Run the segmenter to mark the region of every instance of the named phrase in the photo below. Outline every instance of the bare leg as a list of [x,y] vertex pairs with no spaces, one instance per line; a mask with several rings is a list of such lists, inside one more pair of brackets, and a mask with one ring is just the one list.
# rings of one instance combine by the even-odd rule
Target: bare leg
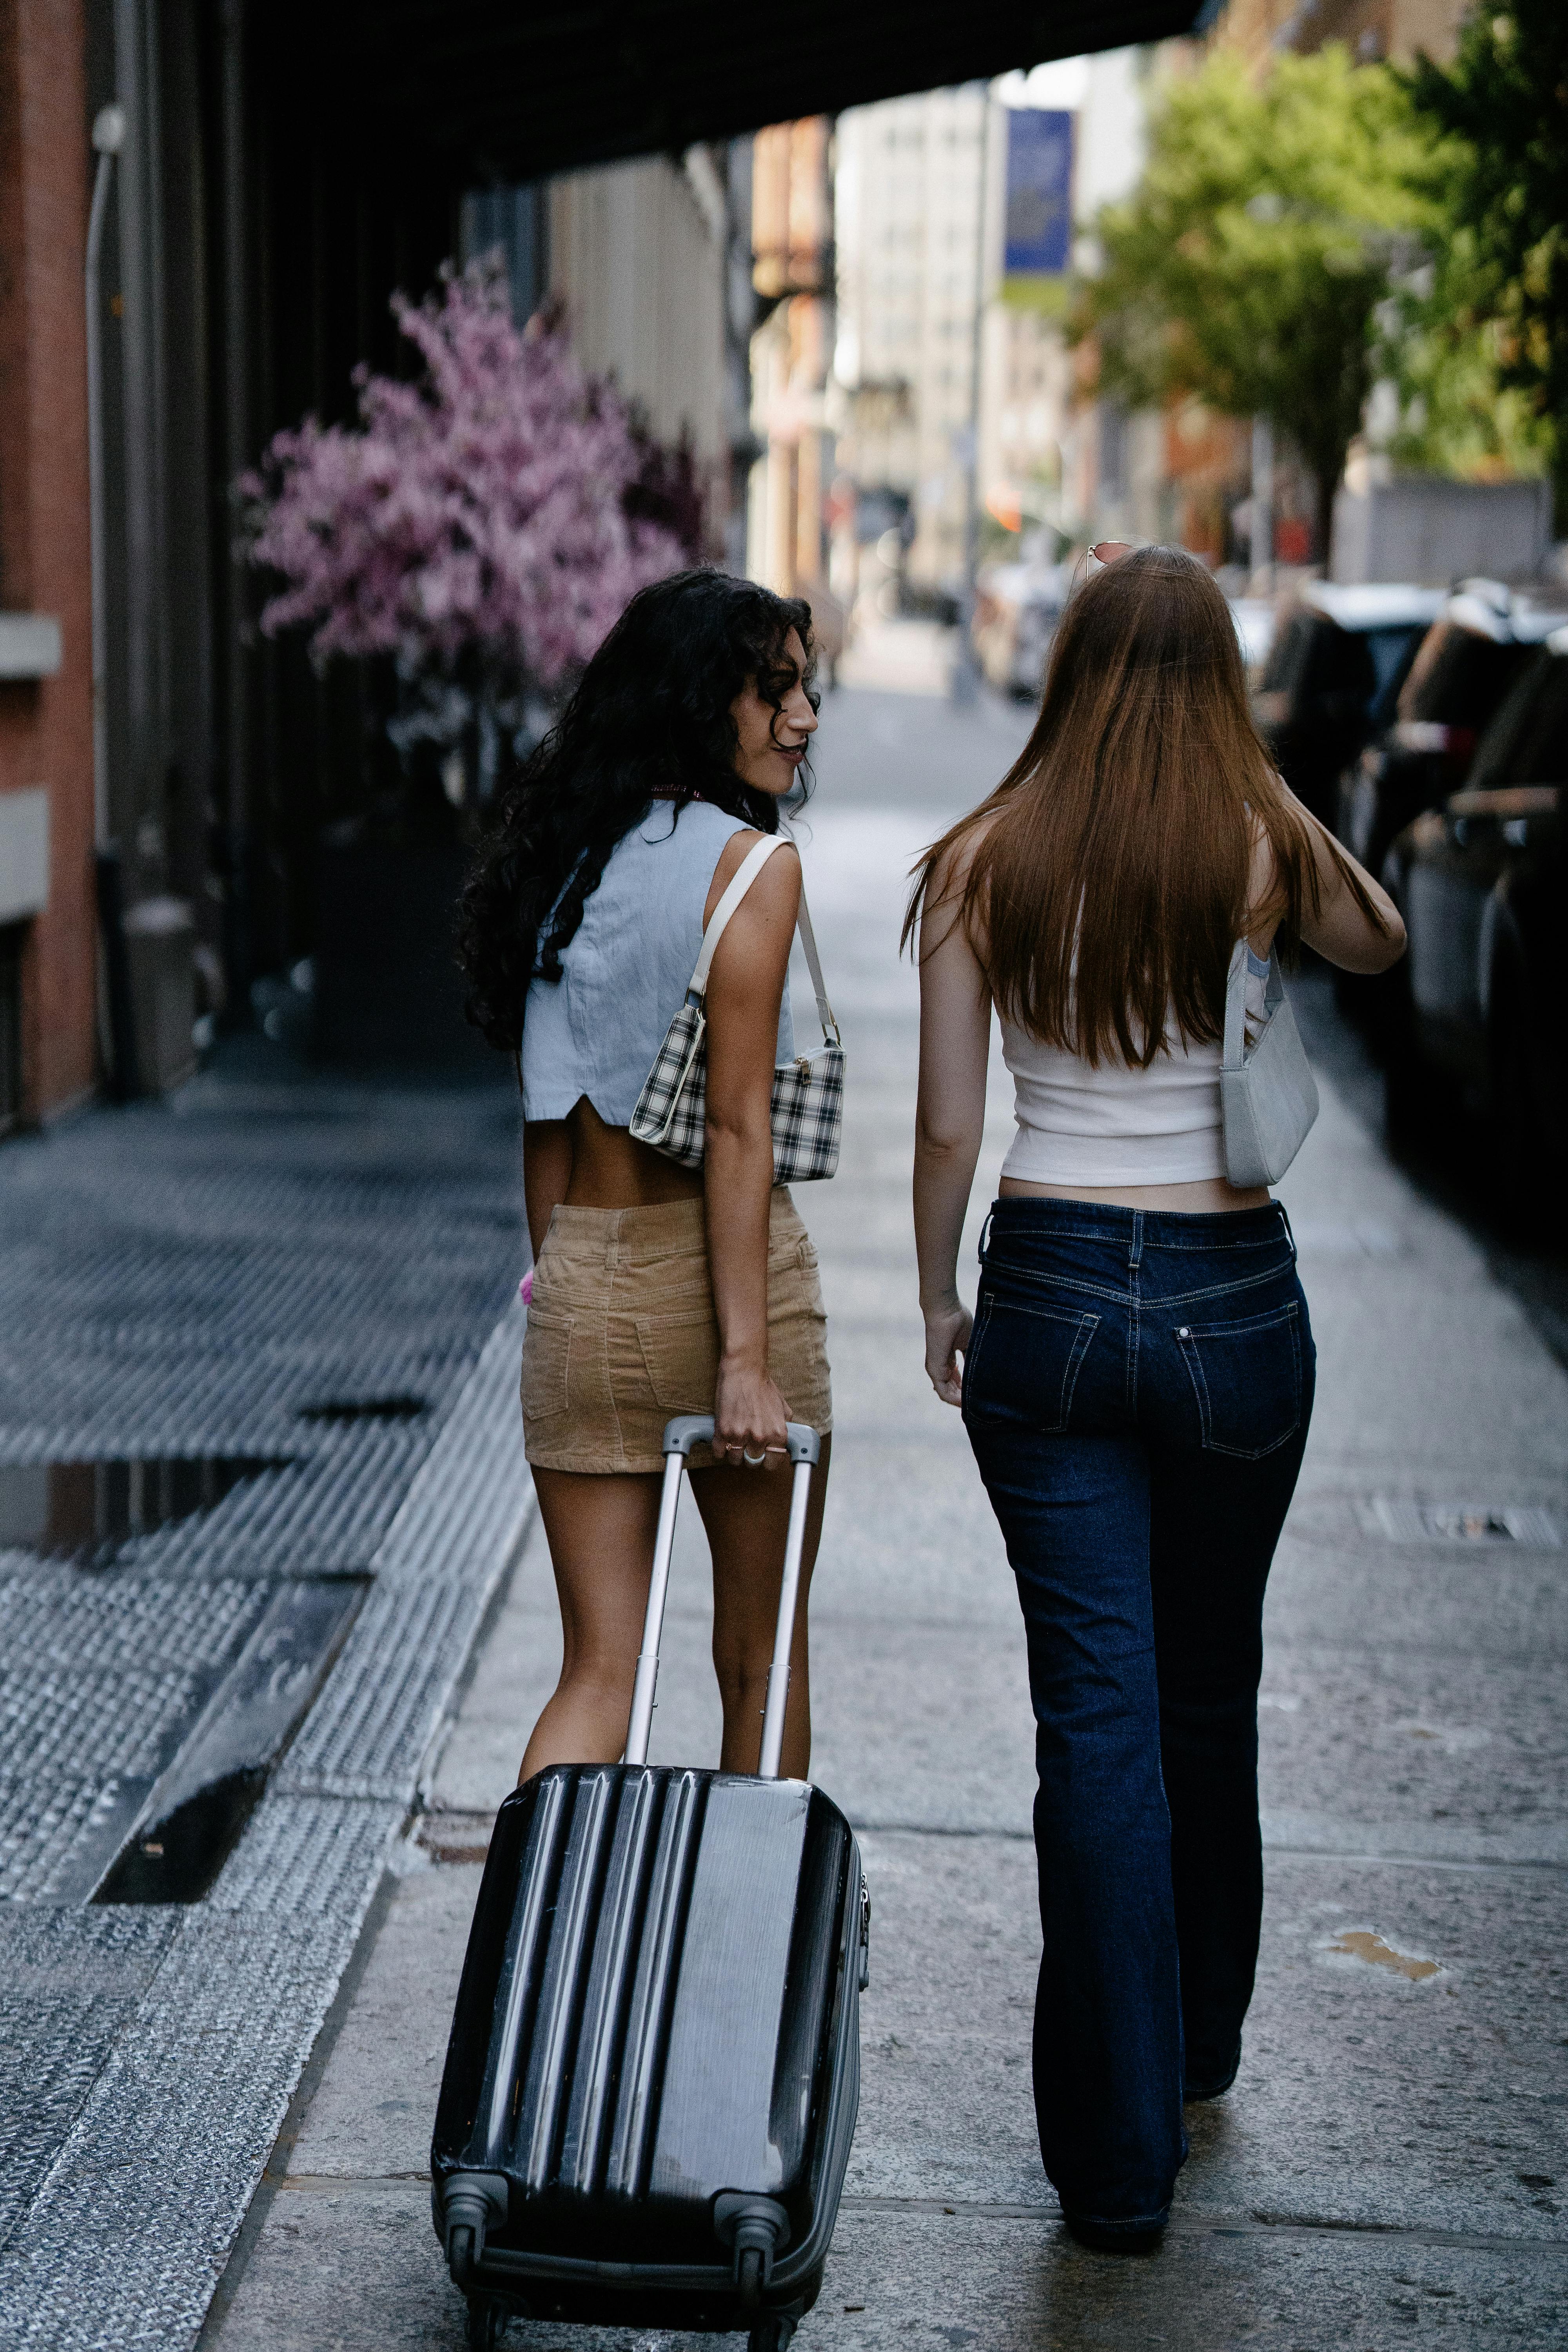
[[563,1622],[563,1655],[560,1681],[533,1729],[520,1770],[520,1782],[552,1762],[615,1762],[624,1750],[655,1542],[661,1481],[658,1475],[592,1475],[536,1468],[533,1476],[556,1581]]
[[[647,1602],[662,1481],[658,1475],[591,1475],[538,1469],[533,1474],[563,1614],[563,1659],[558,1686],[534,1726],[520,1770],[520,1782],[552,1762],[613,1762],[623,1753]],[[717,1468],[698,1473],[691,1484],[714,1556],[714,1657],[724,1712],[721,1769],[755,1772],[777,1613],[792,1479],[783,1468],[763,1474]],[[811,1750],[806,1601],[820,1536],[831,1441],[826,1437],[812,1487],[795,1633],[782,1765],[785,1776],[805,1778]]]
[[[763,1474],[721,1467],[699,1472],[691,1482],[712,1551],[715,1608],[713,1652],[724,1716],[721,1769],[754,1774],[759,1762],[763,1713],[776,1625],[793,1475],[787,1465]],[[781,1766],[784,1777],[805,1778],[808,1770],[811,1741],[807,1621],[809,1586],[820,1537],[831,1448],[831,1437],[823,1437],[820,1463],[813,1476],[792,1652],[792,1665]]]

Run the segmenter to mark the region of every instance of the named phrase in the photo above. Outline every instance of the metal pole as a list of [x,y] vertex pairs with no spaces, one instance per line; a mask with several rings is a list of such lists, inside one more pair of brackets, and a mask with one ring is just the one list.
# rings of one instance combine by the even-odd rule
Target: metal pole
[[100,263],[103,229],[115,159],[123,146],[126,126],[123,110],[113,102],[100,110],[92,125],[91,142],[98,158],[89,220],[84,270],[89,485],[91,706],[93,738],[95,883],[103,953],[100,970],[100,1045],[110,1092],[119,1101],[133,1099],[140,1091],[130,972],[123,920],[123,887],[118,851],[110,839],[107,683],[108,614],[102,392]]
[[1252,427],[1252,478],[1251,493],[1252,524],[1250,552],[1252,568],[1251,591],[1255,595],[1267,596],[1274,592],[1274,441],[1272,421],[1268,416],[1255,415]]
[[637,1658],[624,1759],[629,1765],[646,1765],[656,1697],[659,1649],[685,1454],[677,1451],[666,1456],[660,1507],[641,1650]]
[[791,1658],[813,1465],[809,1460],[797,1460],[794,1469],[790,1515],[786,1538],[785,1559],[776,1624],[774,1649],[767,1682],[759,1766],[759,1777],[773,1779],[779,1776],[790,1676]]
[[[222,427],[225,487],[228,493],[252,456],[249,422],[250,303],[247,268],[246,82],[246,0],[222,0],[219,113],[222,150],[223,353],[224,370]],[[222,810],[225,866],[223,943],[231,1023],[241,1024],[248,1017],[253,951],[247,814],[249,774],[249,664],[245,643],[247,556],[229,516],[229,559],[226,575],[226,698]]]
[[992,103],[989,81],[981,82],[982,113],[978,178],[978,217],[976,236],[974,306],[972,334],[972,376],[965,478],[963,580],[960,606],[960,639],[952,678],[952,700],[961,706],[973,703],[979,689],[979,669],[973,644],[973,626],[975,608],[979,533],[978,454],[981,405],[981,378],[986,278],[989,140]]
[[118,104],[110,104],[98,112],[90,137],[98,157],[88,228],[85,266],[91,600],[91,682],[96,845],[101,852],[109,842],[109,803],[106,680],[108,628],[106,593],[105,501],[102,411],[101,319],[100,271],[103,228],[114,161],[124,142],[125,117]]

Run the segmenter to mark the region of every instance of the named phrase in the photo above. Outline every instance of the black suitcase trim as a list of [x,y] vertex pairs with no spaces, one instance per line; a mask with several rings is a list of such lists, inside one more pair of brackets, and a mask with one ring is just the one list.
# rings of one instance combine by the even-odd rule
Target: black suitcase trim
[[[859,2087],[858,2010],[863,1971],[865,1888],[858,1848],[846,1823],[847,1854],[834,1963],[837,1975],[817,2095],[828,2102],[816,2141],[813,2221],[805,2235],[774,2255],[758,2303],[740,2304],[736,2262],[705,2264],[600,2261],[588,2256],[518,2249],[480,2238],[479,2258],[453,2262],[454,2282],[469,2294],[495,2294],[515,2307],[572,2323],[629,2324],[631,2301],[641,2324],[665,2324],[721,2329],[747,2326],[761,2313],[798,2316],[815,2303],[837,2223],[839,2198],[857,2119]],[[659,1838],[669,1932],[679,1936],[690,1885],[684,1853],[704,1810],[692,1783],[710,1777],[664,1769],[658,1778],[687,1784],[669,1813],[669,1835]],[[496,2192],[507,2187],[506,2176],[471,2170],[447,2158],[433,2183],[433,2221],[445,2244],[457,2204],[489,2203],[497,2225],[505,2228],[505,2200],[496,2211]],[[547,1845],[560,1863],[573,1810],[564,1787],[526,1842],[536,1850]],[[657,2075],[669,2021],[664,2017],[637,2038]],[[514,1955],[539,1932],[531,1916],[517,1922]],[[480,2011],[490,2009],[497,1988],[489,1982],[472,1987]],[[520,2014],[512,2023],[512,2048],[528,2036],[532,2017]],[[589,1779],[595,1768],[566,1768],[563,1779]],[[490,2092],[497,2079],[492,2048],[485,2088]],[[606,1768],[605,1778],[619,1780],[626,1768]]]
[[[733,2267],[728,2263],[707,2266],[649,2265],[529,2253],[488,2246],[472,2274],[473,2284],[503,2285],[508,2279],[600,2285],[727,2297],[734,2293]],[[833,2060],[829,2071],[829,2113],[822,2141],[822,2174],[826,2180],[844,2174],[858,2116],[860,2074],[858,2046],[858,1975],[851,1958],[845,1966],[837,1997],[832,2038]],[[775,2259],[763,2304],[769,2309],[790,2301],[802,2284],[823,2268],[837,2224],[839,2199],[820,2199],[813,2229],[801,2244]],[[850,1950],[858,1949],[862,1880],[858,1850],[852,1859],[846,1910],[858,1927]],[[464,2176],[457,2172],[444,2185],[447,2195],[459,2191]]]

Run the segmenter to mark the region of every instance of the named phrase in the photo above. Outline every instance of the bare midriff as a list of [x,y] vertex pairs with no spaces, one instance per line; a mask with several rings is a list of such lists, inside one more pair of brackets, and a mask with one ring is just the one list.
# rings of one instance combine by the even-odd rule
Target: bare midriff
[[1219,1177],[1159,1185],[1119,1187],[1048,1184],[1003,1177],[997,1189],[1002,1197],[1030,1197],[1087,1201],[1142,1210],[1165,1210],[1189,1213],[1219,1213],[1247,1210],[1268,1205],[1272,1196],[1265,1187],[1237,1188]]
[[627,1129],[606,1126],[585,1096],[580,1099],[564,1123],[572,1151],[572,1173],[564,1198],[565,1205],[606,1209],[651,1206],[703,1196],[702,1172],[687,1170],[631,1136]]

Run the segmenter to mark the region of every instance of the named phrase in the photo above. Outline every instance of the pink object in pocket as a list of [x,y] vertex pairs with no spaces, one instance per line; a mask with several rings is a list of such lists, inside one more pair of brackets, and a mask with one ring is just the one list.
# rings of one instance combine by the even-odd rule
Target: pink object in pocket
[[531,1267],[523,1277],[519,1287],[519,1296],[524,1305],[530,1305],[531,1301],[533,1284],[533,1270]]

